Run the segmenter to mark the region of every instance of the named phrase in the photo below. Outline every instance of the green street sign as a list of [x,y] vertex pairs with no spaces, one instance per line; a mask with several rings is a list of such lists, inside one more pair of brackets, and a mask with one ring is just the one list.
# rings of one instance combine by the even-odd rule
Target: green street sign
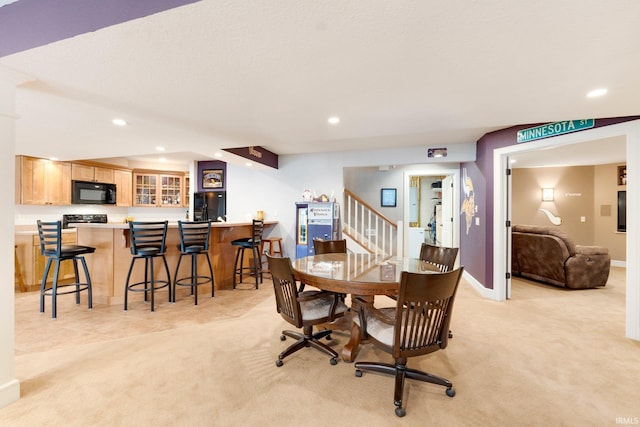
[[517,143],[532,141],[535,140],[559,135],[587,129],[594,127],[595,119],[584,119],[582,120],[573,120],[551,123],[518,131],[517,136]]

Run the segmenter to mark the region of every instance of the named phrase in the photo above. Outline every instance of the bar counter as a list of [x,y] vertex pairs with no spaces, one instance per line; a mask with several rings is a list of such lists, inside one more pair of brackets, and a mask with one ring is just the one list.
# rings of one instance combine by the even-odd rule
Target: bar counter
[[[96,252],[85,256],[91,277],[94,302],[106,304],[123,304],[125,282],[132,257],[129,244],[129,226],[125,223],[108,223],[104,224],[86,223],[75,224],[78,244],[96,247]],[[232,289],[234,265],[236,250],[230,243],[236,239],[251,236],[251,222],[212,222],[209,251],[214,273],[215,289]],[[179,256],[179,234],[177,222],[169,222],[166,243],[166,256],[172,281]],[[142,281],[144,273],[143,262],[138,261],[132,275],[132,282]],[[191,262],[189,257],[184,258],[180,267],[179,278],[189,275]],[[189,288],[178,286],[178,299],[189,294]],[[210,292],[210,285],[202,285],[197,292],[203,296]],[[276,225],[278,221],[264,221],[265,231]],[[164,278],[164,270],[160,263],[156,263],[156,273]],[[201,263],[207,264],[204,257],[198,257],[200,271],[205,271],[200,269]],[[246,266],[251,259],[251,256],[245,256]]]

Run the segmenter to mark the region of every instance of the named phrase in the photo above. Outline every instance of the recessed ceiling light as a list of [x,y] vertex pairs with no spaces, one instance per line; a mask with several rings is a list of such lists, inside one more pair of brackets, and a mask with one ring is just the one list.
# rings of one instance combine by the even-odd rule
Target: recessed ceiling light
[[165,151],[165,147],[161,146],[157,146],[155,147],[156,151],[164,152]]
[[328,118],[328,122],[331,124],[335,124],[333,125],[340,123],[340,118],[336,116],[335,116]]
[[126,126],[127,124],[126,120],[119,118],[114,118],[112,121],[113,124],[117,126]]
[[218,152],[216,152],[215,154],[214,152],[214,157],[220,158],[221,156],[222,158],[222,153]]
[[158,161],[162,162],[166,162],[167,160],[166,158],[162,157],[158,159],[160,160]]
[[252,163],[251,162],[247,162],[244,164],[248,167],[251,167],[252,165]]
[[593,90],[589,92],[588,91],[587,97],[589,98],[593,98],[602,96],[606,94],[607,93],[607,89],[605,88],[601,88]]

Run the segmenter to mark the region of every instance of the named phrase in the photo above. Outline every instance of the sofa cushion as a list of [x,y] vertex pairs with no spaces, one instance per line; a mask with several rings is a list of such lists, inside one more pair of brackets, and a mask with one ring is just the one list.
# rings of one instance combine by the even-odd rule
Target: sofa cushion
[[559,286],[565,286],[565,276],[564,265],[565,261],[570,255],[563,240],[556,236],[546,234],[514,232],[512,234],[512,273],[521,276]]
[[605,286],[608,278],[610,265],[610,256],[607,248],[596,246],[587,246],[575,245],[565,232],[555,228],[529,225],[513,225],[512,230],[512,274],[555,285],[576,289],[591,288],[599,286]]

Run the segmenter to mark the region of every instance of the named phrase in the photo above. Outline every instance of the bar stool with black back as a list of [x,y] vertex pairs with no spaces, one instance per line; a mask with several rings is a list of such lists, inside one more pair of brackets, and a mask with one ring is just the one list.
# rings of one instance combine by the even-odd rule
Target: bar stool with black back
[[[250,275],[255,275],[255,288],[258,289],[259,282],[263,283],[262,267],[260,250],[264,224],[263,220],[252,220],[252,228],[251,237],[236,239],[231,242],[232,246],[238,247],[235,259],[234,267],[233,286],[235,290],[237,283],[242,283],[244,271],[248,271]],[[252,266],[244,267],[244,254],[245,250],[251,250],[253,259]],[[236,280],[239,276],[239,282]]]
[[407,363],[409,358],[428,354],[446,348],[448,344],[448,333],[456,293],[464,267],[444,273],[435,273],[431,274],[402,272],[397,302],[395,307],[379,309],[364,301],[356,300],[360,314],[353,319],[360,328],[363,338],[367,338],[377,347],[390,354],[394,360],[393,364],[377,362],[355,362],[355,377],[361,377],[363,371],[371,371],[395,376],[394,401],[396,415],[401,417],[407,414],[403,406],[404,383],[406,378],[413,379],[446,387],[446,395],[452,398],[455,394],[452,383],[447,379],[419,370],[408,368]]
[[[194,297],[194,303],[198,306],[198,286],[211,283],[211,297],[214,298],[214,278],[212,266],[208,252],[209,248],[209,240],[211,229],[211,221],[178,221],[180,243],[178,246],[180,253],[174,276],[173,285],[173,300],[175,303],[177,286],[189,286]],[[190,275],[182,278],[178,278],[178,272],[180,267],[181,261],[184,256],[191,256],[191,264]],[[208,266],[209,275],[198,274],[198,255],[203,255],[206,259]]]
[[[52,318],[57,318],[57,295],[75,293],[76,304],[80,304],[80,292],[87,290],[88,308],[92,310],[92,293],[91,280],[84,256],[95,252],[95,247],[62,244],[62,221],[46,222],[38,220],[37,225],[40,243],[40,253],[47,258],[42,278],[40,292],[40,312],[44,313],[44,296],[52,296]],[[72,260],[74,269],[74,283],[59,284],[59,275],[61,261]],[[47,287],[47,279],[51,266],[55,262],[52,284],[51,287]],[[85,282],[80,282],[77,260],[81,261],[85,277]]]
[[282,367],[284,358],[306,347],[313,347],[331,356],[330,363],[333,365],[337,364],[338,353],[319,339],[324,338],[330,340],[332,331],[328,329],[313,333],[313,326],[331,322],[344,315],[348,308],[344,303],[340,301],[337,294],[324,291],[312,291],[298,292],[290,258],[284,257],[271,257],[267,255],[268,264],[273,282],[277,309],[284,320],[298,328],[302,328],[302,332],[283,330],[280,338],[283,342],[287,336],[298,340],[278,355],[275,366]]
[[[173,302],[172,295],[171,278],[165,255],[166,246],[165,245],[168,225],[168,221],[157,221],[153,222],[129,221],[130,246],[132,258],[125,285],[124,306],[125,312],[128,308],[128,292],[144,292],[144,301],[148,301],[150,296],[150,301],[151,311],[155,311],[155,290],[168,287],[168,301]],[[144,280],[134,283],[130,283],[134,266],[137,260],[144,260]],[[154,258],[160,258],[164,264],[167,280],[157,280],[154,264]]]

